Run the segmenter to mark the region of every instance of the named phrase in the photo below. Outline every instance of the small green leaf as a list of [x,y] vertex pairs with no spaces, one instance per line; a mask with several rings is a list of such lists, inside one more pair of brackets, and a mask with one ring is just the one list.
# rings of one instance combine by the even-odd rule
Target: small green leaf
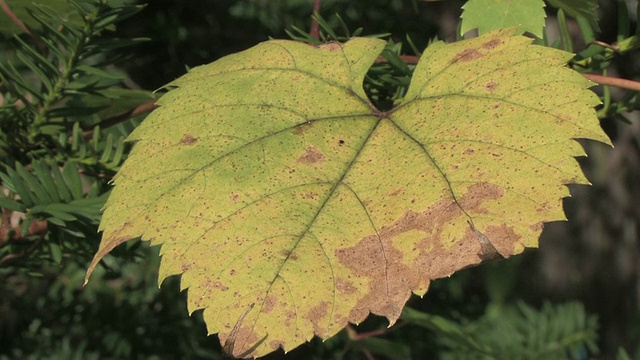
[[12,200],[2,196],[0,196],[0,207],[14,211],[22,212],[26,212],[26,207],[22,204],[14,200]]
[[49,167],[44,161],[37,160],[30,163],[35,175],[43,186],[53,202],[60,202],[61,198],[55,184],[51,171]]
[[83,192],[82,181],[76,165],[70,162],[66,162],[63,168],[63,178],[66,184],[72,195],[73,199],[83,199]]
[[8,176],[11,180],[12,190],[19,196],[23,204],[27,207],[31,207],[36,203],[35,196],[29,190],[16,171],[9,167],[8,166],[6,170]]
[[521,34],[525,32],[529,32],[542,39],[545,22],[544,0],[469,0],[463,7],[461,31],[461,36],[473,29],[477,28],[479,33],[483,34],[493,30],[515,26],[518,27],[517,33]]
[[588,21],[596,32],[600,32],[600,28],[598,24],[598,5],[597,0],[547,0],[552,6],[563,10],[571,16],[575,17],[582,16]]
[[47,242],[49,249],[50,253],[55,263],[60,264],[62,260],[62,252],[61,248],[59,244],[53,241],[49,241]]

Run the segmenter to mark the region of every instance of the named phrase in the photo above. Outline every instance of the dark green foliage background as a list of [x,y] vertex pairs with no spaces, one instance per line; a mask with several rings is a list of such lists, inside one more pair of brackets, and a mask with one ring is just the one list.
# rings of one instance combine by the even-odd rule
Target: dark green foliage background
[[[570,222],[549,224],[545,229],[539,250],[532,250],[510,260],[494,262],[460,272],[450,278],[436,281],[424,299],[413,298],[409,303],[412,308],[443,317],[474,334],[473,329],[496,329],[501,321],[519,321],[518,302],[540,309],[547,302],[560,304],[575,300],[583,304],[587,312],[598,319],[599,354],[589,353],[587,348],[578,349],[580,358],[614,359],[624,347],[628,353],[640,359],[640,124],[636,113],[626,114],[628,122],[619,121],[621,114],[601,115],[603,125],[617,146],[614,150],[600,144],[586,143],[590,158],[580,160],[594,187],[571,187],[573,196],[564,203]],[[44,256],[0,265],[0,359],[220,359],[225,357],[215,336],[208,336],[199,312],[188,317],[184,293],[179,293],[179,280],[173,277],[157,288],[158,251],[136,241],[114,251],[96,271],[87,287],[81,285],[91,253],[80,252],[64,256],[59,265]],[[247,48],[270,37],[287,38],[286,30],[295,26],[308,32],[312,0],[152,0],[142,12],[118,25],[114,37],[147,37],[151,40],[127,50],[129,57],[118,66],[129,75],[129,83],[144,89],[156,89],[185,73],[186,68],[210,62],[224,55]],[[394,41],[403,42],[407,33],[421,50],[435,35],[450,41],[455,39],[455,25],[464,1],[422,2],[407,0],[381,0],[359,1],[325,0],[321,14],[336,28],[340,27],[334,13],[339,13],[351,30],[363,26],[364,34],[391,33]],[[346,331],[324,343],[316,339],[287,355],[288,359],[365,359],[363,348],[374,352],[376,358],[402,358],[407,350],[414,358],[454,359],[451,345],[442,328],[425,328],[403,320],[381,337],[352,342]],[[614,1],[601,1],[601,34],[597,39],[615,43],[619,29]],[[640,58],[636,51],[614,59],[614,68],[626,79],[640,76]],[[355,329],[359,333],[384,329],[387,323],[373,316]],[[100,235],[89,233],[83,241],[90,248],[96,249]],[[7,39],[1,39],[0,57],[5,48]],[[266,357],[272,359],[283,358],[281,352]],[[413,53],[406,44],[402,53]],[[576,321],[575,317],[563,319],[565,323]]]

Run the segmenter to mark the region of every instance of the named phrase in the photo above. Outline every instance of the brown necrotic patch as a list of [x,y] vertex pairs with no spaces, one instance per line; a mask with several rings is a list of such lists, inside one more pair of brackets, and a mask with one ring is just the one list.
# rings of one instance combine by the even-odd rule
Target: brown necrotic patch
[[221,282],[219,281],[215,281],[213,284],[213,288],[220,289],[218,290],[224,291],[228,291],[229,289],[229,287],[225,285]]
[[195,143],[198,139],[192,135],[190,134],[186,134],[182,137],[181,142],[182,144],[187,145],[191,145]]
[[484,233],[496,250],[504,257],[508,257],[514,253],[515,245],[522,237],[515,233],[514,228],[506,224],[501,224],[499,225],[488,226]]
[[455,55],[454,60],[455,61],[461,61],[463,62],[476,60],[484,56],[484,55],[475,49],[466,49],[461,52]]
[[308,192],[303,195],[305,199],[311,200],[315,200],[318,199],[318,194],[314,192]]
[[303,134],[307,132],[312,128],[313,124],[309,123],[305,123],[297,126],[292,130],[293,134],[298,135],[299,135]]
[[298,158],[297,161],[304,164],[316,164],[325,161],[325,156],[320,150],[313,146],[309,146],[305,149],[305,153]]
[[341,293],[347,295],[354,294],[357,290],[353,283],[347,280],[341,278],[337,278],[336,281],[336,289]]
[[[349,315],[349,320],[358,323],[371,312],[388,317],[392,322],[398,318],[405,303],[413,290],[425,290],[432,279],[448,276],[460,269],[480,263],[482,251],[481,244],[472,228],[467,225],[467,216],[465,212],[477,214],[488,212],[482,207],[485,202],[494,200],[503,196],[504,190],[491,184],[479,183],[471,186],[457,202],[450,198],[439,200],[422,212],[408,211],[394,223],[379,230],[379,234],[363,238],[353,247],[338,249],[334,252],[341,264],[346,267],[356,276],[368,279],[369,289],[357,289],[363,293]],[[501,236],[499,243],[499,251],[506,250],[510,242],[517,241],[517,236],[506,229],[501,228],[493,230],[486,237]],[[394,239],[407,232],[416,232],[424,234],[421,240],[417,241],[414,248],[398,249],[403,245],[394,243]],[[415,252],[410,255],[411,261],[403,261],[405,252]],[[349,288],[343,284],[337,284],[338,290]],[[463,226],[458,230],[450,226]],[[450,239],[457,234],[458,238]]]
[[265,299],[264,304],[261,312],[266,314],[271,312],[275,307],[277,302],[276,297],[272,295],[268,295]]
[[503,43],[504,42],[500,39],[493,39],[483,44],[482,47],[489,50],[493,49],[497,47]]
[[342,44],[338,42],[331,42],[329,43],[316,46],[316,48],[324,50],[333,51],[338,51],[342,49]]
[[310,321],[314,328],[314,333],[322,337],[325,337],[326,333],[324,325],[327,323],[330,304],[328,301],[321,301],[319,304],[311,308],[306,315],[306,319]]
[[499,84],[493,81],[489,81],[491,82],[487,83],[485,87],[488,92],[493,92],[497,87],[498,85]]
[[287,249],[284,249],[280,251],[280,253],[285,259],[294,261],[299,259],[299,256],[295,253]]

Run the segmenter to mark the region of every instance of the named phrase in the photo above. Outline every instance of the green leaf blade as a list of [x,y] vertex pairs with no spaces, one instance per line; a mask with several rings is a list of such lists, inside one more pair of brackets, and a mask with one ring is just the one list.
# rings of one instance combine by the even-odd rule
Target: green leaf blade
[[495,30],[516,26],[518,35],[528,31],[539,38],[543,37],[546,15],[544,9],[545,5],[543,0],[520,0],[516,1],[508,0],[470,0],[463,6],[462,23],[460,31],[462,35],[473,29],[478,29],[479,34],[483,34]]

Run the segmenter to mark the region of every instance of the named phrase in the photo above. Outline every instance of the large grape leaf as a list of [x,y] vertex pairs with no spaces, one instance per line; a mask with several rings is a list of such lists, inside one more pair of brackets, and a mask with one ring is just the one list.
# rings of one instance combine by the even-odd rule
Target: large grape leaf
[[608,142],[592,109],[599,99],[586,89],[591,83],[563,65],[572,55],[553,49],[531,45],[531,39],[512,35],[513,28],[448,45],[435,42],[420,59],[404,101],[391,111],[379,111],[369,102],[362,88],[364,75],[383,49],[384,41],[362,38],[315,47],[296,42],[273,40],[193,70],[169,86],[176,87],[161,98],[159,106],[129,138],[137,143],[117,177],[102,220],[103,240],[86,276],[107,252],[129,239],[140,236],[163,248],[159,279],[182,273],[181,287],[188,290],[188,311],[203,309],[209,333],[217,333],[228,352],[240,357],[262,356],[280,347],[288,351],[316,335],[328,339],[350,322],[359,324],[370,312],[387,317],[393,325],[411,293],[424,295],[431,281],[495,256],[507,257],[535,245],[545,222],[565,219],[560,199],[569,195],[565,183],[588,184],[574,157],[585,155],[576,137]]
[[469,0],[463,7],[461,30],[461,35],[473,29],[477,29],[480,34],[486,33],[493,30],[514,26],[518,26],[518,32],[521,34],[528,31],[542,39],[546,15],[544,9],[545,5],[543,0]]

